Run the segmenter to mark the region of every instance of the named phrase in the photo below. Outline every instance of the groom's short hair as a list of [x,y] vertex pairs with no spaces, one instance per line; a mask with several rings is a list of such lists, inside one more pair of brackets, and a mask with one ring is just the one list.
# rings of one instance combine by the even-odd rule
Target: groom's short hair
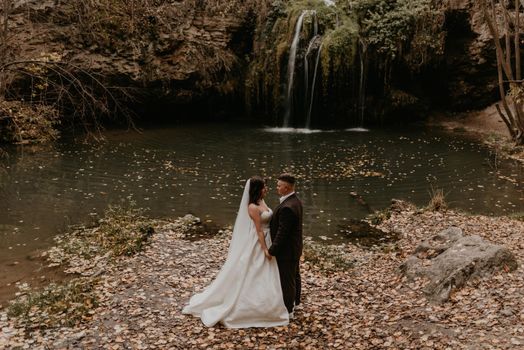
[[277,179],[288,183],[292,185],[294,185],[296,180],[294,176],[288,173],[282,173]]

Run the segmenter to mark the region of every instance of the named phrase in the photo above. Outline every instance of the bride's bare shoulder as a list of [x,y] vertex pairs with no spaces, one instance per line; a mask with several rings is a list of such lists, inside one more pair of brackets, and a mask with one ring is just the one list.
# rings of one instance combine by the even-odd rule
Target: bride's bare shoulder
[[254,203],[250,203],[248,206],[248,210],[251,211],[259,211],[259,205],[258,205]]

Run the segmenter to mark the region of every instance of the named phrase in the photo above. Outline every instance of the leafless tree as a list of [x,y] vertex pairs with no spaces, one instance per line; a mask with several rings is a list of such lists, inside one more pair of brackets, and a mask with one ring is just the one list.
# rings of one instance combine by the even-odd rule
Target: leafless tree
[[[132,119],[132,113],[129,109],[122,105],[121,101],[132,99],[125,88],[117,87],[109,87],[103,82],[102,78],[87,70],[68,62],[31,59],[29,60],[18,60],[10,61],[0,66],[0,73],[21,78],[26,77],[33,83],[26,94],[30,94],[24,99],[29,103],[52,106],[61,113],[76,119],[76,124],[84,125],[86,132],[101,131],[99,120],[101,115],[120,115],[126,118],[129,126],[134,127]],[[12,87],[8,84],[4,93],[9,99],[26,96],[15,87]]]
[[[95,137],[100,134],[91,132],[101,130],[100,117],[104,115],[109,116],[119,115],[125,117],[129,125],[133,128],[132,113],[121,101],[129,101],[131,97],[124,88],[107,86],[103,78],[85,68],[80,67],[60,58],[44,57],[21,59],[16,57],[13,53],[13,33],[10,32],[9,19],[13,12],[14,0],[0,0],[0,101],[24,101],[25,105],[34,107],[45,106],[53,108],[63,116],[72,117],[76,124],[84,126],[86,131]],[[8,122],[15,123],[14,119],[9,116],[3,115],[4,121],[9,118]]]
[[524,7],[524,0],[480,0],[481,7],[487,24],[495,45],[497,63],[499,91],[501,99],[502,109],[498,103],[496,106],[499,114],[506,125],[516,145],[524,145],[524,81],[522,77],[520,38],[521,24],[521,11]]
[[[9,18],[11,11],[13,7],[13,0],[2,0],[1,7],[2,14],[1,18],[2,22],[0,28],[0,64],[4,64],[8,60],[9,54]],[[3,75],[3,71],[0,71],[0,99],[2,99],[4,95],[5,90],[6,82],[5,76]]]

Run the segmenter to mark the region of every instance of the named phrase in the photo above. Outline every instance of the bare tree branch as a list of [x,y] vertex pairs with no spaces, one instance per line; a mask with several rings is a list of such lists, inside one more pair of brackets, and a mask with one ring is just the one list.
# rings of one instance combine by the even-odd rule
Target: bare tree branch
[[[38,92],[40,102],[57,106],[62,112],[65,108],[72,108],[69,115],[78,119],[88,134],[93,130],[100,132],[102,128],[98,120],[101,114],[111,115],[110,105],[114,107],[114,112],[126,117],[129,126],[135,129],[130,112],[121,104],[120,99],[115,96],[112,90],[118,92],[125,97],[130,98],[123,88],[108,87],[92,73],[82,68],[67,62],[58,62],[42,60],[19,60],[5,63],[0,66],[0,72],[4,73],[9,72],[28,76],[33,81],[43,80],[45,84],[43,90]],[[31,71],[37,65],[49,73],[44,77]],[[31,92],[32,99],[35,92]]]
[[514,137],[514,129],[512,128],[508,118],[501,110],[499,104],[497,104],[495,105],[499,115],[503,121],[506,125],[512,137]]
[[520,45],[520,5],[519,0],[515,0],[515,7],[516,11],[515,16],[515,27],[514,32],[515,30],[514,41],[515,59],[516,73],[516,80],[520,80],[522,79],[521,68]]
[[[497,65],[499,92],[504,113],[497,103],[496,107],[499,115],[505,124],[512,138],[518,144],[524,144],[524,90],[522,77],[520,47],[520,12],[521,4],[524,0],[515,0],[515,4],[514,9],[515,13],[513,19],[509,12],[505,0],[481,0],[481,8],[487,25],[494,42],[495,46]],[[501,45],[501,36],[499,30],[500,25],[503,29],[505,45]],[[497,4],[500,9],[503,19],[499,24],[497,8]],[[511,102],[512,108],[508,105],[508,98]]]

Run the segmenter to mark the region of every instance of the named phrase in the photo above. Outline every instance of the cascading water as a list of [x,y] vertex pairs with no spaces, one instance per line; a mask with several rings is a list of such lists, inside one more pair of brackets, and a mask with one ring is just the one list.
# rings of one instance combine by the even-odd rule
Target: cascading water
[[306,129],[310,129],[311,120],[311,116],[314,98],[314,94],[318,69],[319,63],[322,47],[322,43],[321,43],[318,49],[316,59],[314,70],[313,78],[311,86],[311,95],[309,101],[309,106],[307,114],[306,125]]
[[318,34],[318,23],[317,12],[315,11],[312,12],[313,16],[313,37],[317,36]]
[[309,56],[316,38],[317,37],[313,37],[310,41],[307,48],[306,53],[304,57],[304,83],[305,89],[304,93],[305,95],[304,100],[307,104],[308,93],[309,83]]
[[360,127],[363,127],[364,121],[365,108],[366,92],[365,81],[366,83],[366,63],[367,45],[361,39],[359,42],[360,70],[360,77],[358,97],[358,109],[360,121]]
[[[360,51],[366,51],[358,45],[359,35],[358,17],[353,16],[353,9],[337,6],[341,2],[330,0],[318,0],[318,1],[288,2],[294,6],[285,6],[282,18],[274,22],[268,36],[257,45],[257,54],[250,67],[247,83],[249,103],[254,97],[261,100],[255,107],[269,113],[278,110],[278,115],[272,116],[280,121],[278,127],[284,132],[292,132],[318,126],[339,125],[350,122],[355,127],[361,125],[364,117],[369,113],[366,96],[369,89],[367,85],[368,53],[359,56]],[[316,118],[321,112],[326,116],[321,120]]]
[[300,39],[300,34],[304,17],[309,11],[304,9],[299,17],[295,26],[294,37],[290,49],[289,57],[288,62],[288,79],[287,88],[286,105],[286,109],[283,126],[286,128],[289,127],[292,105],[292,98],[294,78],[295,68],[295,64],[297,49]]
[[318,37],[318,22],[317,18],[316,11],[312,11],[313,19],[313,36],[310,41],[307,48],[304,58],[304,84],[305,88],[304,91],[305,111],[308,107],[309,85],[309,56]]

